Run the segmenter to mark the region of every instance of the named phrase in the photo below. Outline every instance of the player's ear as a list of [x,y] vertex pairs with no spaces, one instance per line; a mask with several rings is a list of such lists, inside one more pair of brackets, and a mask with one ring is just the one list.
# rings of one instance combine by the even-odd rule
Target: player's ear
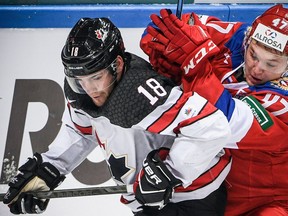
[[123,59],[119,54],[116,59],[116,63],[117,67],[116,71],[117,77],[117,81],[120,80],[121,77],[123,73],[124,65],[124,61]]

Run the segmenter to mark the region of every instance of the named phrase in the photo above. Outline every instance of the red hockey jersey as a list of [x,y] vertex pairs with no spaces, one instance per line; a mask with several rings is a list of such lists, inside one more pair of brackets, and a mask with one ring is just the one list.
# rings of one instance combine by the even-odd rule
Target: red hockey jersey
[[[233,160],[232,164],[232,168],[227,178],[228,194],[228,199],[226,215],[233,216],[247,213],[260,206],[270,204],[275,201],[280,202],[284,201],[287,209],[288,193],[288,183],[287,179],[288,167],[288,102],[288,77],[284,77],[277,80],[271,81],[259,86],[248,86],[243,77],[243,70],[244,54],[242,42],[244,38],[247,25],[243,23],[236,22],[209,21],[204,15],[204,22],[211,37],[214,42],[220,49],[219,54],[210,61],[211,67],[206,67],[205,76],[198,76],[198,80],[193,84],[193,89],[201,95],[213,102],[219,108],[228,103],[223,99],[225,94],[216,79],[218,78],[227,90],[232,94],[234,98],[238,98],[245,102],[250,108],[254,116],[253,123],[248,133],[240,141],[227,146],[227,148],[232,148],[231,152]],[[239,118],[247,118],[244,116],[239,116]],[[224,112],[226,108],[221,108]]]

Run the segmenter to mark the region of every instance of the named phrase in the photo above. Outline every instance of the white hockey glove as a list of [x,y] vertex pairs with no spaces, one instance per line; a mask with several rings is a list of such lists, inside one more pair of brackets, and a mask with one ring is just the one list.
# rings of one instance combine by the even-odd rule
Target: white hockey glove
[[181,181],[173,176],[173,175],[168,169],[161,159],[158,153],[158,150],[154,150],[149,153],[143,163],[143,168],[139,173],[135,182],[133,186],[134,193],[136,198],[138,202],[146,206],[154,207],[160,209],[164,207],[170,200],[174,191],[174,188],[181,185]]
[[43,191],[52,190],[56,188],[65,178],[65,176],[61,175],[57,169],[51,164],[47,162],[42,163],[42,159],[41,154],[35,153],[33,158],[28,158],[27,162],[19,168],[19,173],[14,177],[10,181],[8,190],[4,197],[3,203],[8,204],[11,213],[15,214],[36,213],[41,213],[45,211],[49,201],[49,199],[43,200],[37,198],[30,194],[24,193],[30,191]]

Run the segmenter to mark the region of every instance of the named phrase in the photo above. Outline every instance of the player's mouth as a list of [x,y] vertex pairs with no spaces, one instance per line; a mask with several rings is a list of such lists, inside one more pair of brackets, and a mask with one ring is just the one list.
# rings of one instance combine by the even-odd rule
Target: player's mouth
[[256,77],[250,74],[249,79],[250,83],[252,83],[254,85],[262,83],[262,79]]

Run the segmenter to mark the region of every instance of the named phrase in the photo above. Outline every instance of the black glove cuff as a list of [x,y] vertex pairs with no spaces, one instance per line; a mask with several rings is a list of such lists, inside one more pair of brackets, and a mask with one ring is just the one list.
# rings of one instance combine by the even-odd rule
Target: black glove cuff
[[65,177],[64,175],[60,175],[60,173],[51,163],[45,162],[40,165],[38,170],[37,171],[37,176],[42,179],[44,180],[48,187],[52,190],[56,188],[58,186],[64,181]]
[[161,173],[167,178],[169,185],[173,188],[178,186],[182,184],[182,182],[173,175],[166,166],[163,162],[158,153],[159,153],[159,150],[153,150],[147,155],[146,159],[151,168],[154,169],[157,167],[157,171],[159,168],[159,172],[161,169]]

